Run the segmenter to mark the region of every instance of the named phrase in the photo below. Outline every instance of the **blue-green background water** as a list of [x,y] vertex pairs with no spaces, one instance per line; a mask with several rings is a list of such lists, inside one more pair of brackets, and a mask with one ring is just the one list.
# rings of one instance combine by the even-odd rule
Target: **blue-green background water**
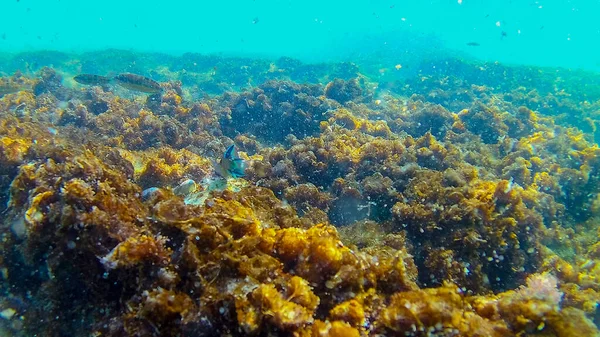
[[[349,60],[356,61],[378,59],[383,66],[408,65],[425,57],[454,54],[460,57],[515,64],[577,68],[600,70],[600,22],[597,18],[600,11],[600,0],[554,1],[465,0],[405,1],[271,1],[261,0],[229,1],[129,1],[107,0],[103,1],[55,0],[3,0],[0,15],[0,51],[16,52],[48,49],[67,52],[77,52],[113,48],[173,53],[191,52],[270,57],[289,56],[308,62]],[[480,46],[467,46],[468,42],[476,42]]]

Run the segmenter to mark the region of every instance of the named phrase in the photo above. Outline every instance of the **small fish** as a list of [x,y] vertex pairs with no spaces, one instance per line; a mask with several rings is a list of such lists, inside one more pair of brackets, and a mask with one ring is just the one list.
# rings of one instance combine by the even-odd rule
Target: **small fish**
[[212,162],[216,173],[220,176],[226,179],[230,177],[236,178],[243,177],[245,173],[246,162],[238,156],[234,145],[232,145],[227,148],[219,162]]
[[187,179],[181,183],[176,187],[173,189],[173,193],[176,195],[185,197],[193,193],[198,189],[197,185],[195,181],[191,179]]
[[78,83],[85,85],[105,85],[111,82],[111,79],[108,77],[92,74],[82,74],[75,76],[73,79]]
[[13,83],[0,83],[0,97],[1,97],[7,94],[15,93],[21,91],[23,91],[29,89],[25,86]]
[[151,187],[142,191],[141,195],[141,199],[144,201],[146,201],[150,199],[151,197],[160,193],[160,189],[156,187]]
[[477,42],[469,42],[465,44],[468,46],[476,47],[481,45]]
[[159,93],[163,90],[159,83],[149,78],[140,75],[129,73],[123,73],[113,77],[117,84],[129,90],[137,91],[147,93]]

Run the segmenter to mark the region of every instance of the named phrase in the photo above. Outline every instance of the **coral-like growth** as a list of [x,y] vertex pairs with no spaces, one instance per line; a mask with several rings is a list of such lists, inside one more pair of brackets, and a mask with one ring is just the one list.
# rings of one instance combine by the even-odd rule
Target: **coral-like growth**
[[325,96],[335,100],[342,104],[347,103],[347,102],[361,97],[363,92],[362,88],[360,87],[358,79],[354,79],[346,81],[339,79],[335,79],[326,85],[325,90]]
[[[600,137],[596,127],[599,93],[583,104],[573,97],[590,99],[585,94],[556,91],[561,82],[543,75],[530,75],[543,83],[535,91],[516,80],[487,75],[514,71],[495,63],[462,75],[450,75],[439,69],[471,69],[463,63],[450,61],[443,67],[422,69],[418,77],[385,88],[358,73],[355,64],[309,65],[285,58],[272,62],[186,54],[147,71],[130,53],[113,51],[102,55],[127,59],[141,72],[161,81],[162,92],[147,96],[113,87],[110,82],[82,88],[63,75],[75,67],[60,61],[64,55],[49,56],[65,69],[43,68],[35,80],[18,73],[0,81],[0,200],[4,216],[0,244],[1,332],[11,335],[198,336],[520,336],[595,336],[600,292],[600,251],[598,223],[600,206],[600,148],[589,140]],[[214,167],[230,144],[235,144],[246,166],[244,178],[216,177]],[[92,63],[84,56],[77,66],[92,73],[106,73],[110,63]],[[321,83],[299,84],[288,79],[307,79]],[[566,113],[579,113],[582,120],[562,117]]]

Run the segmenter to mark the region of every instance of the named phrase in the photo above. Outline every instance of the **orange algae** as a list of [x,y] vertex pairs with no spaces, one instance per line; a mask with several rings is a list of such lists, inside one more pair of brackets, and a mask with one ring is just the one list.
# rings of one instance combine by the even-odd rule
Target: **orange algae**
[[260,308],[261,312],[264,312],[268,319],[272,321],[274,325],[282,329],[293,327],[299,327],[311,323],[313,314],[310,310],[298,304],[287,300],[277,291],[273,285],[262,285],[250,294],[252,304]]
[[192,299],[187,295],[168,290],[161,288],[157,288],[157,289],[150,291],[143,292],[142,307],[139,314],[143,317],[149,317],[161,321],[167,321],[175,318],[186,319],[191,319],[190,315],[194,313],[195,309],[195,305]]
[[[166,82],[161,104],[148,99],[143,108],[101,89],[82,90],[89,96],[61,112],[59,134],[12,116],[1,116],[0,163],[11,180],[9,221],[25,224],[25,235],[7,235],[2,248],[24,257],[34,270],[45,264],[53,280],[41,279],[40,294],[61,299],[59,288],[83,286],[90,302],[62,303],[59,299],[48,305],[48,313],[25,314],[28,324],[37,316],[60,317],[71,308],[106,307],[105,316],[89,311],[99,321],[85,332],[107,335],[275,335],[283,333],[300,336],[417,335],[507,336],[537,333],[553,336],[592,335],[598,332],[590,320],[598,300],[598,233],[593,226],[599,198],[586,195],[597,186],[598,150],[579,133],[555,126],[540,114],[522,107],[509,114],[487,86],[470,87],[465,95],[475,95],[477,102],[457,114],[423,99],[443,101],[453,96],[438,87],[405,101],[385,99],[393,119],[375,120],[385,115],[370,109],[358,80],[333,81],[325,88],[275,82],[249,91],[199,103],[186,102],[180,83]],[[169,190],[188,177],[199,181],[211,173],[210,159],[233,140],[223,136],[221,129],[249,152],[248,185],[237,191],[214,191],[202,205],[187,205]],[[30,94],[10,95],[1,99],[1,104],[39,105],[35,118],[43,120],[58,104]],[[271,131],[261,134],[263,119],[281,111],[284,119],[305,126],[284,135]],[[557,275],[554,283],[539,282],[552,296],[527,297],[532,274],[547,270]],[[83,132],[62,139],[63,125],[85,126],[105,137]],[[570,239],[580,257],[567,261],[543,246],[553,246],[562,255]],[[141,201],[141,190],[160,186],[158,196]],[[1,260],[12,285],[19,269]],[[237,124],[247,110],[257,115],[257,123]],[[284,140],[286,146],[268,147],[264,141]],[[580,162],[575,165],[559,157],[568,154]],[[350,208],[360,214],[337,218]],[[60,319],[40,335],[69,320]],[[88,137],[95,142],[78,150]],[[330,223],[349,225],[341,231]]]
[[156,264],[163,264],[167,261],[169,250],[164,247],[164,238],[160,238],[156,239],[146,235],[142,235],[138,237],[130,237],[125,241],[116,246],[109,254],[101,259],[101,262],[109,269],[132,267],[141,262],[150,262]]
[[332,318],[337,320],[344,321],[352,326],[360,326],[364,325],[365,321],[365,313],[361,303],[354,299],[347,301],[339,304],[331,310],[330,314]]
[[351,337],[356,337],[360,336],[359,331],[351,326],[344,322],[338,321],[328,322],[316,321],[314,325],[313,324],[312,335],[314,337],[340,337],[344,336]]

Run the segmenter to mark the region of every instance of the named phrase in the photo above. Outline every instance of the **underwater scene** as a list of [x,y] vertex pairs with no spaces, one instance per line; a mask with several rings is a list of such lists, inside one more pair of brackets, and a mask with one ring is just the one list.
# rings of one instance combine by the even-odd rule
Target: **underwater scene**
[[0,336],[144,336],[443,336],[499,337],[506,336],[579,337],[600,336],[600,42],[600,1],[485,1],[481,0],[383,1],[144,1],[4,0],[0,18]]

